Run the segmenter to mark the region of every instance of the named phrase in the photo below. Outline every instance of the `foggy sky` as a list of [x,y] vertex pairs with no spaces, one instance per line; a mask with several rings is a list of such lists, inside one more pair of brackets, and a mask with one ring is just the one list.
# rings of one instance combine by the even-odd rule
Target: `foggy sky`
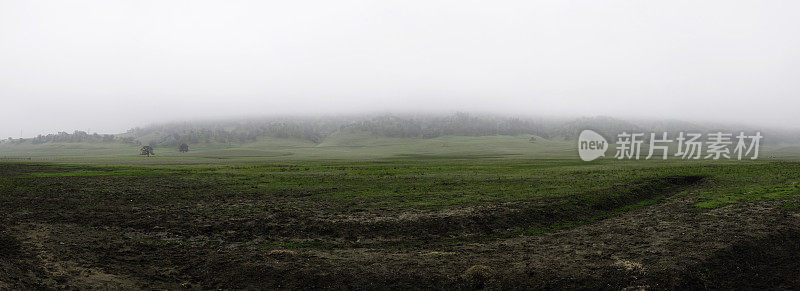
[[433,1],[61,1],[1,0],[0,13],[0,138],[79,130],[110,133],[162,121],[291,113],[311,114],[332,113],[438,111],[494,112],[521,115],[605,115],[641,118],[673,118],[696,121],[730,121],[757,125],[797,127],[800,121],[800,1]]

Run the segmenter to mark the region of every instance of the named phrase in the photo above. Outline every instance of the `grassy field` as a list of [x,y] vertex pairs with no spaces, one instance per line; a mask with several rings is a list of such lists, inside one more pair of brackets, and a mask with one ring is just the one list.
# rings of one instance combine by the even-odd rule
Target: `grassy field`
[[[26,161],[106,164],[227,163],[237,161],[328,160],[365,160],[395,158],[497,158],[578,160],[576,141],[556,137],[549,139],[528,135],[462,136],[444,136],[430,139],[380,137],[362,132],[335,132],[317,144],[307,140],[284,138],[263,138],[255,142],[241,143],[207,143],[191,144],[189,153],[180,153],[177,147],[155,147],[156,156],[145,160],[139,154],[140,146],[115,142],[103,143],[55,143],[33,144],[26,142],[22,144],[0,143],[0,161]],[[791,144],[768,144],[761,147],[761,159],[784,160],[800,160],[800,146]],[[612,145],[607,153],[611,159],[615,150]],[[648,148],[646,143],[642,147],[642,153],[646,157]],[[536,141],[530,142],[532,136]]]
[[[272,140],[238,147],[221,145],[198,147],[186,155],[157,149],[157,157],[113,154],[129,151],[124,147],[102,149],[102,155],[85,154],[97,150],[70,144],[39,152],[30,158],[10,157],[0,164],[0,288],[283,288],[362,289],[383,287],[404,288],[620,288],[646,286],[653,288],[711,288],[785,286],[800,283],[795,273],[800,252],[796,244],[800,222],[800,162],[789,160],[728,161],[627,161],[605,160],[586,163],[570,157],[573,150],[567,142],[541,140],[531,144],[527,137],[447,137],[410,143],[392,139],[332,137],[317,146],[290,140]],[[762,280],[747,280],[756,274]]]
[[[320,143],[313,143],[307,140],[276,138],[267,138],[254,142],[242,144],[212,143],[193,144],[189,153],[180,153],[177,148],[156,148],[157,163],[175,162],[184,163],[189,161],[204,162],[239,160],[318,160],[322,159],[357,160],[382,158],[433,157],[503,157],[558,158],[573,157],[575,149],[572,141],[539,139],[533,143],[529,141],[531,135],[470,137],[462,136],[447,136],[429,139],[391,138],[377,137],[364,133],[341,133],[337,132]],[[64,143],[34,145],[26,143],[21,145],[0,145],[0,159],[15,160],[31,158],[40,161],[89,161],[93,163],[150,162],[141,159],[138,154],[140,146],[118,143]]]

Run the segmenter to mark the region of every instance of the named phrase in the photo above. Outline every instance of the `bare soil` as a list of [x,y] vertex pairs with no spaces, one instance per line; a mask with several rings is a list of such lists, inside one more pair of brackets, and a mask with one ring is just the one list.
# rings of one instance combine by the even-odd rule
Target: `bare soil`
[[[346,289],[396,288],[539,289],[665,289],[792,288],[800,284],[797,274],[800,260],[800,213],[782,208],[779,200],[728,206],[708,211],[699,211],[690,206],[694,200],[690,195],[674,197],[664,202],[593,223],[543,234],[452,245],[400,247],[312,248],[264,250],[253,244],[208,241],[200,235],[189,241],[170,243],[170,232],[156,228],[146,234],[115,227],[94,227],[75,224],[9,223],[15,219],[6,217],[0,238],[0,288],[115,288],[129,289],[152,288],[299,288]],[[130,243],[139,239],[144,242],[155,237],[166,243]]]

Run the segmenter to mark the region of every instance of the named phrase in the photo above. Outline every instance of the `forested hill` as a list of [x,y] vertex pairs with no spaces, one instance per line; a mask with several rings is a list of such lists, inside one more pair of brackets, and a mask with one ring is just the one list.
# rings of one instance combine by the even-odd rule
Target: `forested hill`
[[607,117],[597,117],[573,119],[525,118],[493,115],[477,115],[465,113],[458,113],[450,115],[398,115],[392,114],[365,116],[289,117],[182,122],[167,123],[134,128],[120,134],[91,134],[81,131],[70,133],[63,132],[22,139],[3,141],[10,144],[29,143],[34,144],[88,142],[114,142],[160,146],[174,146],[184,143],[194,144],[203,143],[249,143],[264,138],[294,138],[319,143],[334,132],[367,132],[380,137],[416,138],[423,139],[450,135],[463,136],[517,135],[524,134],[550,139],[575,139],[582,129],[592,129],[612,138],[619,132],[670,132],[688,131],[701,132],[721,131],[732,132],[761,130],[770,143],[800,143],[800,132],[794,131],[736,127],[728,125],[701,125],[678,121],[629,121]]

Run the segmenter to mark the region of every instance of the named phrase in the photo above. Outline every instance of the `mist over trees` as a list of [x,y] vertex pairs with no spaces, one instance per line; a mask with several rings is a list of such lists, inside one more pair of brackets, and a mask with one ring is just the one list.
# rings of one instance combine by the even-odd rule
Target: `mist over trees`
[[115,140],[115,136],[108,134],[89,134],[84,131],[74,131],[72,134],[64,132],[60,132],[56,134],[39,135],[28,140],[33,144],[38,144],[51,142],[55,143],[60,142],[68,142],[72,143],[77,142],[111,142]]
[[365,131],[379,136],[394,137],[433,138],[446,135],[477,136],[531,134],[547,137],[552,133],[549,129],[554,126],[554,122],[541,119],[522,119],[514,117],[478,116],[465,113],[457,113],[453,115],[441,116],[406,117],[390,115],[376,117],[356,122],[342,126],[341,130],[358,131]]
[[380,137],[427,139],[450,135],[466,136],[515,135],[525,134],[550,139],[574,139],[583,129],[592,129],[604,135],[611,141],[620,132],[658,133],[665,132],[675,135],[680,131],[704,133],[718,131],[731,133],[760,130],[768,143],[800,143],[800,132],[754,128],[728,125],[698,124],[673,120],[628,121],[609,117],[591,117],[571,119],[530,118],[460,113],[445,115],[430,115],[396,114],[308,117],[283,117],[166,123],[134,128],[120,134],[91,134],[81,131],[43,135],[27,139],[12,139],[8,143],[29,143],[33,144],[91,142],[116,142],[140,146],[147,145],[154,147],[179,147],[184,144],[221,143],[238,144],[258,141],[263,138],[290,138],[319,143],[334,132],[367,133]]
[[548,138],[558,124],[554,121],[542,119],[524,119],[513,117],[485,116],[472,115],[467,113],[457,113],[452,115],[394,115],[390,114],[370,116],[307,118],[309,117],[236,120],[209,122],[197,122],[171,123],[131,129],[122,136],[133,136],[140,140],[148,138],[158,146],[177,146],[183,143],[193,144],[202,143],[241,143],[252,142],[264,137],[281,138],[294,138],[319,143],[333,132],[367,132],[377,136],[403,138],[432,138],[448,135],[477,136],[531,134]]

